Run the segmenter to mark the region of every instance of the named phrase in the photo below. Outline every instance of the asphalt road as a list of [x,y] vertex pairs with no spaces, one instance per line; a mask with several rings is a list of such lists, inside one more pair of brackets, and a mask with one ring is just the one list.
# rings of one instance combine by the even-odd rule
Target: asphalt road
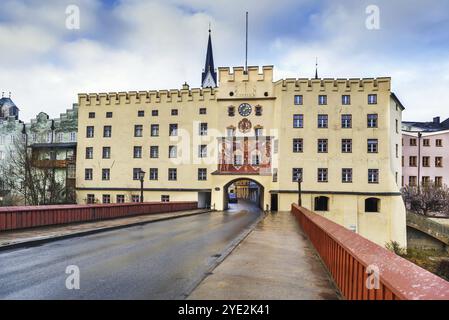
[[[220,254],[254,222],[261,214],[259,209],[241,203],[238,208],[224,212],[216,212],[152,223],[142,226],[132,227],[75,238],[51,242],[40,246],[0,252],[0,299],[183,299],[188,291],[204,277],[209,269],[216,264]],[[78,266],[80,273],[80,290],[66,288],[66,279],[72,275],[66,273],[66,268],[71,265]]]

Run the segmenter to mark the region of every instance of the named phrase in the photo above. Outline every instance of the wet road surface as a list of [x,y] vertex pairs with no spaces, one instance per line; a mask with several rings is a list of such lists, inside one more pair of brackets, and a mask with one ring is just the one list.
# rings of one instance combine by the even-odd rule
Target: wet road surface
[[[241,203],[229,211],[209,213],[166,221],[151,223],[146,225],[104,232],[87,236],[51,242],[40,246],[0,252],[0,299],[183,299],[188,291],[205,276],[206,272],[215,264],[220,254],[262,214],[260,210],[245,203]],[[66,279],[71,275],[65,273],[68,265],[76,265],[80,271],[80,290],[70,290],[66,289]]]

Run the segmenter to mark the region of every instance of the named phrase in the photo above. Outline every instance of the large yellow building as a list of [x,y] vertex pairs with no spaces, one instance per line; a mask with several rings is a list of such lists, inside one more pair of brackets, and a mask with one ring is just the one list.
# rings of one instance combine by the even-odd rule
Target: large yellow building
[[298,176],[301,176],[302,205],[317,212],[382,245],[393,240],[405,245],[406,241],[405,209],[399,190],[401,171],[401,123],[403,107],[391,90],[391,78],[349,79],[284,79],[273,81],[273,67],[221,68],[214,72],[211,45],[202,79],[203,89],[192,89],[186,84],[179,90],[146,91],[91,94],[79,94],[79,111],[77,161],[77,203],[139,201],[140,191],[140,171],[146,172],[143,184],[145,201],[163,201],[198,200],[201,207],[209,205],[218,210],[226,209],[229,186],[242,179],[257,183],[260,188],[260,207],[266,209],[288,211],[292,202],[298,202]]

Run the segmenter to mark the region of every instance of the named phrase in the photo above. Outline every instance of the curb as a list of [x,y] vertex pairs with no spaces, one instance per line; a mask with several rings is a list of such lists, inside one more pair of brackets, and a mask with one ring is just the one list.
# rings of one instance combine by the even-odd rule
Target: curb
[[191,286],[184,295],[184,300],[188,299],[190,295],[194,292],[207,277],[212,274],[215,269],[239,246],[254,230],[259,223],[265,219],[267,215],[266,213],[262,213],[260,217],[253,223],[247,228],[245,230],[241,235],[234,240],[221,252],[221,256],[216,260],[216,263],[209,268],[200,279]]
[[152,223],[176,219],[186,217],[198,215],[211,212],[214,212],[214,210],[207,210],[205,211],[197,212],[184,215],[173,216],[169,217],[163,217],[158,219],[147,221],[143,221],[127,224],[101,228],[95,229],[91,229],[87,230],[59,236],[51,236],[32,240],[3,245],[4,246],[0,246],[0,252],[5,251],[21,248],[25,248],[38,246],[47,243],[55,241],[68,239],[78,237],[90,235],[103,232],[116,230],[131,227],[144,225]]

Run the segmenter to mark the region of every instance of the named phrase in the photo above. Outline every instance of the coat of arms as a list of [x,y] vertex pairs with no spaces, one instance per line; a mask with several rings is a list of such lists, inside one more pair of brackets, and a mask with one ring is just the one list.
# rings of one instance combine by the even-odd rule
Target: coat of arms
[[252,125],[250,121],[247,119],[245,118],[241,120],[238,125],[239,131],[243,133],[246,133],[250,131],[252,127]]

